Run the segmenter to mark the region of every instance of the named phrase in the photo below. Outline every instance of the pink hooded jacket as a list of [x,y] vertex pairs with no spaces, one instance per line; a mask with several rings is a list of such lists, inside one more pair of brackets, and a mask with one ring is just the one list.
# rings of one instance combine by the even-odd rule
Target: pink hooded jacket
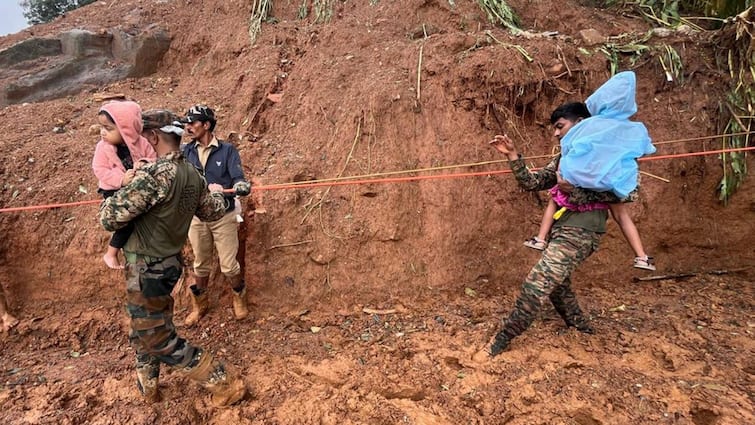
[[[112,117],[121,136],[128,148],[134,163],[142,159],[153,160],[157,157],[153,148],[141,134],[142,130],[142,122],[141,109],[137,103],[130,101],[117,101],[108,103],[102,106],[100,111],[105,111]],[[96,146],[92,164],[93,171],[98,180],[99,188],[106,190],[115,190],[119,189],[126,170],[121,161],[118,157],[116,147],[100,139]]]

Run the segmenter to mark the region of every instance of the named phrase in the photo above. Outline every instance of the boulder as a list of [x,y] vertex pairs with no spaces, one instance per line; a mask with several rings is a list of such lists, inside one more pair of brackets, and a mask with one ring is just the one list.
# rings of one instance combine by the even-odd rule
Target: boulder
[[154,25],[139,31],[126,32],[116,28],[111,32],[102,31],[98,33],[77,29],[64,32],[53,38],[32,38],[24,40],[0,52],[0,107],[12,104],[54,99],[89,90],[129,77],[142,77],[155,73],[161,59],[170,47],[171,38],[164,29]]

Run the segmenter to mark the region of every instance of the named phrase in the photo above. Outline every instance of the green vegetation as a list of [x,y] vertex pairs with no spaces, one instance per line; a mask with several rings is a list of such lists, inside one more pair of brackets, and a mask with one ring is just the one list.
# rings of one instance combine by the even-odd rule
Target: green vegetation
[[[24,16],[29,24],[37,24],[49,22],[61,15],[69,11],[94,2],[96,0],[22,0],[20,4],[24,11]],[[14,1],[12,0],[3,0],[6,1]]]
[[520,24],[520,19],[513,9],[503,0],[478,0],[478,3],[487,16],[490,22],[507,28],[516,34],[521,31]]
[[[312,4],[311,8],[316,23],[322,23],[329,22],[333,15],[333,4],[334,0],[312,0]],[[309,15],[310,11],[309,0],[302,0],[302,1],[298,9],[297,15],[298,19],[306,19]]]
[[254,0],[252,4],[252,13],[250,20],[248,31],[250,38],[251,44],[255,43],[257,37],[261,31],[262,22],[266,22],[272,9],[272,0]]
[[618,6],[634,9],[647,19],[657,24],[673,27],[682,24],[690,24],[693,18],[681,16],[683,15],[701,15],[696,18],[716,18],[721,19],[729,17],[741,12],[754,5],[755,0],[638,0],[604,0],[603,6]]
[[664,71],[667,81],[669,82],[678,81],[681,85],[684,81],[683,76],[683,64],[681,58],[676,50],[671,45],[663,45],[658,56],[659,61]]
[[[728,69],[731,77],[731,87],[726,99],[720,106],[719,111],[723,119],[720,128],[720,134],[731,134],[722,139],[722,149],[735,149],[750,146],[753,141],[752,133],[755,126],[755,47],[752,42],[755,31],[755,9],[751,8],[728,21],[719,33],[717,40],[719,68]],[[746,152],[733,152],[721,154],[723,175],[718,187],[720,201],[726,203],[741,184],[747,174]]]
[[616,37],[612,37],[610,41],[602,46],[599,50],[606,55],[609,61],[611,69],[611,75],[615,75],[620,66],[620,60],[622,56],[628,56],[629,60],[630,66],[634,66],[643,54],[651,50],[651,47],[645,43],[651,38],[653,33],[649,32],[641,37],[633,40],[630,35],[621,35]]

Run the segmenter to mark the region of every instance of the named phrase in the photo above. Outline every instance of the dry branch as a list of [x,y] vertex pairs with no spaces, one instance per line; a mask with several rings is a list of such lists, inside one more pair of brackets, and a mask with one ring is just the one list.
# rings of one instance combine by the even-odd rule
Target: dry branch
[[742,268],[733,269],[727,270],[715,270],[703,272],[690,272],[674,274],[660,275],[644,277],[635,277],[631,280],[634,282],[653,281],[662,280],[676,279],[680,279],[702,275],[722,275],[736,273],[750,269],[752,267],[744,267]]
[[312,240],[305,240],[303,241],[302,241],[291,243],[275,245],[269,247],[268,250],[270,250],[287,247],[291,247],[306,244],[311,243],[314,241]]

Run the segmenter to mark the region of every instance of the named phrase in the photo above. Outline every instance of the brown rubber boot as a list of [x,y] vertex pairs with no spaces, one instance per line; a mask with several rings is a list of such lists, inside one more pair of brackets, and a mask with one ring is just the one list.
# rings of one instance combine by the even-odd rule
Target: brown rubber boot
[[146,402],[151,403],[157,403],[162,399],[159,391],[159,377],[160,367],[159,363],[155,361],[146,363],[141,363],[137,361],[136,373],[137,375],[137,387]]
[[[190,287],[192,304],[192,310],[185,320],[184,325],[188,327],[194,326],[208,311],[209,305],[207,291],[207,286],[210,276],[204,277],[195,276],[195,280],[196,284]],[[198,293],[200,289],[200,287],[202,292]]]
[[[246,294],[246,287],[243,281],[242,274],[240,274],[228,278],[232,288],[233,300],[233,309],[236,320],[241,320],[248,317],[249,313],[247,305]],[[239,292],[235,289],[240,287],[243,289]]]
[[229,406],[241,400],[247,393],[246,386],[242,379],[235,374],[228,372],[223,364],[215,359],[209,352],[201,352],[200,359],[197,365],[186,372],[188,378],[196,381],[206,389],[212,393],[211,403],[217,407],[222,407]]

